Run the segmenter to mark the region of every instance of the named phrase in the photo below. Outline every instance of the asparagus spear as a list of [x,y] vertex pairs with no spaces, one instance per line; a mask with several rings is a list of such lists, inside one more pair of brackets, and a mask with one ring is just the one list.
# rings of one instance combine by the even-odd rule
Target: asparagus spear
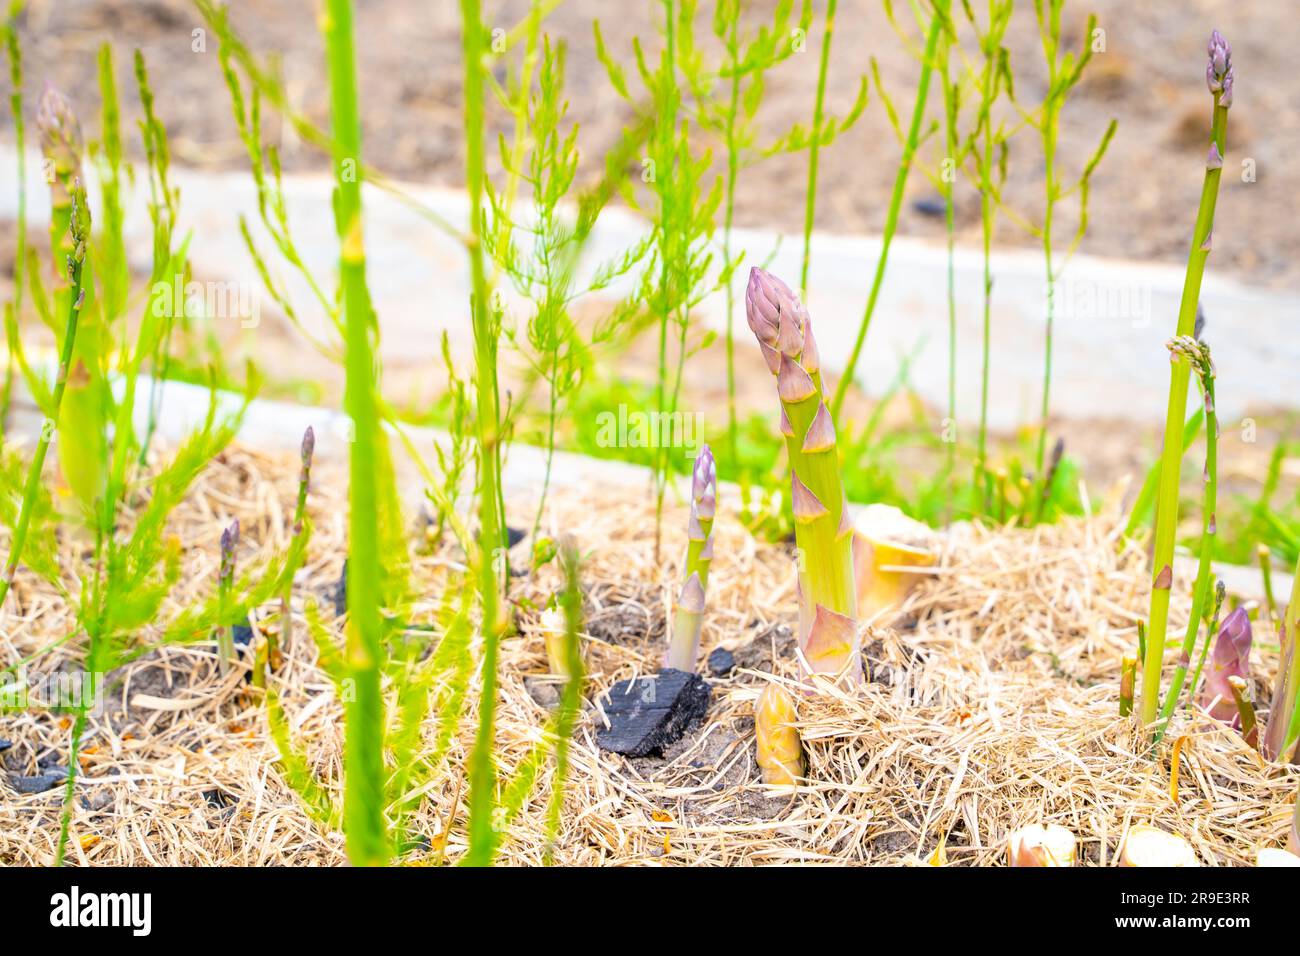
[[785,282],[761,269],[752,268],[746,292],[747,321],[776,380],[781,406],[780,427],[786,438],[791,471],[791,503],[796,529],[800,607],[798,642],[803,665],[812,672],[836,675],[848,673],[855,682],[861,677],[858,649],[856,592],[852,550],[853,527],[848,514],[839,470],[834,423],[824,399],[819,356],[808,311]]
[[683,586],[676,605],[671,640],[664,666],[694,673],[701,632],[709,570],[713,554],[712,528],[716,510],[716,466],[710,447],[705,443],[695,461],[692,478],[692,496]]

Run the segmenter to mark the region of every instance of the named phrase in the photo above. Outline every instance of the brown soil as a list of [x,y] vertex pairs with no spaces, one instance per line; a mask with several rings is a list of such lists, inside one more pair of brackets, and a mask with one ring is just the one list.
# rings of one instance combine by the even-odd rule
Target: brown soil
[[[1300,168],[1300,111],[1289,94],[1298,27],[1287,4],[1227,4],[1217,0],[1190,0],[1177,10],[1116,0],[1075,1],[1064,17],[1069,47],[1079,47],[1087,11],[1096,10],[1107,44],[1062,116],[1062,176],[1077,175],[1111,117],[1119,121],[1118,133],[1094,181],[1086,253],[1182,262],[1200,189],[1209,115],[1203,73],[1205,38],[1215,26],[1233,42],[1238,75],[1212,265],[1261,284],[1294,286],[1300,279],[1300,227],[1288,211]],[[127,81],[126,50],[139,46],[151,65],[161,111],[181,162],[227,168],[245,163],[233,127],[212,41],[204,52],[191,52],[192,33],[202,22],[186,0],[31,0],[22,33],[33,92],[47,79],[68,90],[84,117],[95,111],[95,48],[106,38],[117,44],[120,79]],[[390,175],[454,186],[461,182],[463,138],[459,29],[455,4],[366,0],[358,19],[358,52],[370,162]],[[658,5],[647,0],[610,7],[596,0],[568,0],[547,18],[547,30],[568,42],[571,116],[582,128],[583,178],[596,175],[632,111],[614,95],[594,54],[591,20],[599,15],[611,51],[626,61],[635,35],[654,45]],[[817,226],[832,232],[873,233],[881,229],[899,150],[876,89],[860,122],[823,155]],[[271,0],[233,0],[232,19],[257,52],[277,59],[293,103],[320,124],[327,118],[320,40],[309,5]],[[878,2],[851,0],[838,11],[827,108],[838,115],[851,103],[871,55],[878,59],[886,90],[905,120],[919,67],[894,37]],[[798,232],[803,224],[805,157],[783,154],[745,170],[738,184],[737,223]],[[807,49],[770,74],[762,113],[762,143],[810,116],[821,33],[815,24]],[[1010,208],[1037,222],[1043,186],[1041,156],[1031,129],[1014,139],[1005,196]],[[1030,106],[1043,94],[1044,74],[1032,7],[1024,4],[1009,30],[1019,99]],[[288,169],[318,168],[322,158],[272,121],[266,135],[280,142]],[[938,237],[943,222],[908,203],[899,225],[902,234]],[[488,26],[513,26],[529,8],[525,0],[487,4]],[[977,239],[975,196],[967,189],[960,195],[958,228],[963,242]],[[1035,242],[1010,221],[1002,223],[999,242],[1022,245]],[[918,173],[909,183],[909,200],[931,198],[934,188]],[[1074,226],[1069,202],[1058,223],[1063,245]],[[712,56],[710,25],[701,13],[700,46]],[[1240,163],[1253,159],[1257,181],[1242,182]],[[932,89],[931,113],[938,116],[938,92]],[[123,97],[132,116],[134,96]]]

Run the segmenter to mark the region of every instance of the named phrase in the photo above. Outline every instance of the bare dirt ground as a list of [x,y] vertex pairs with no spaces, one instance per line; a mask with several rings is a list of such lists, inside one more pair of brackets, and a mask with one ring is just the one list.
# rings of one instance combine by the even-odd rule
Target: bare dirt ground
[[[1088,11],[1097,13],[1107,44],[1064,113],[1061,145],[1065,176],[1078,173],[1111,117],[1119,121],[1117,136],[1094,181],[1086,253],[1174,262],[1183,259],[1201,182],[1209,111],[1203,76],[1205,38],[1217,26],[1233,42],[1237,76],[1212,266],[1263,285],[1298,286],[1300,231],[1289,201],[1300,176],[1300,113],[1294,103],[1291,55],[1300,29],[1286,4],[1237,4],[1219,0],[1134,4],[1116,0],[1071,0],[1065,18],[1068,45],[1079,47]],[[182,162],[219,167],[243,165],[212,41],[202,53],[190,49],[201,18],[186,0],[31,0],[23,31],[32,90],[48,79],[66,89],[88,115],[96,106],[94,49],[107,38],[123,51],[138,45],[152,66],[160,109]],[[395,177],[455,186],[460,183],[462,156],[460,37],[455,4],[367,0],[359,10],[358,39],[369,161]],[[634,35],[655,49],[659,5],[648,0],[612,4],[591,0],[568,0],[547,19],[546,29],[569,44],[570,116],[580,124],[585,176],[596,176],[632,110],[613,93],[594,54],[591,20],[599,16],[611,51],[627,61]],[[860,123],[823,155],[817,227],[832,232],[879,232],[899,152],[876,89]],[[293,102],[319,123],[327,118],[321,46],[310,5],[279,0],[232,0],[232,20],[259,53],[276,58]],[[849,0],[840,4],[828,90],[829,112],[842,114],[852,101],[871,56],[879,60],[883,84],[901,113],[907,111],[919,66],[896,39],[877,0]],[[799,231],[804,203],[805,156],[782,154],[744,171],[738,186],[738,223]],[[810,115],[821,35],[818,19],[807,48],[770,74],[761,119],[764,143]],[[1007,204],[1032,221],[1039,219],[1043,184],[1041,154],[1031,129],[1011,144]],[[1017,95],[1031,106],[1043,93],[1044,73],[1032,5],[1024,3],[1009,32]],[[924,176],[914,174],[900,230],[909,235],[940,236],[942,221],[911,204],[934,195]],[[278,129],[267,134],[281,137],[287,169],[318,168],[322,158]],[[527,12],[527,0],[487,3],[488,24],[509,28]],[[958,227],[965,242],[978,236],[976,196],[967,188],[960,198]],[[1033,239],[1004,220],[1000,242],[1033,245]],[[706,10],[697,26],[706,55],[714,55]],[[1242,182],[1241,162],[1253,159],[1257,181]],[[1063,243],[1074,226],[1068,210],[1059,223]],[[772,6],[765,0],[751,4],[754,23]],[[126,56],[118,55],[121,80],[127,81]],[[932,89],[931,113],[938,116],[938,92]]]

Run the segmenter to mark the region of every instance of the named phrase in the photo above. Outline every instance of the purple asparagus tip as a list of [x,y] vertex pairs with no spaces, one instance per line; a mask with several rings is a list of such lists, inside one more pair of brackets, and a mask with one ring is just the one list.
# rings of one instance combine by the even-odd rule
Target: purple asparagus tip
[[695,459],[692,477],[692,498],[698,501],[706,497],[716,498],[716,467],[714,457],[709,444],[703,444]]
[[84,145],[79,123],[68,99],[53,85],[46,83],[38,108],[36,122],[40,134],[42,151],[53,162],[56,172],[61,176],[72,175],[79,167]]
[[1207,53],[1208,59],[1206,71],[1207,85],[1211,93],[1221,93],[1220,104],[1226,107],[1231,106],[1232,96],[1233,70],[1230,44],[1216,28],[1212,33],[1207,45]]
[[750,272],[745,298],[748,324],[764,348],[771,368],[773,356],[779,362],[778,351],[797,355],[801,348],[808,313],[796,293],[782,280],[761,268],[753,267]]
[[1245,609],[1238,607],[1224,620],[1213,645],[1210,662],[1201,696],[1203,705],[1208,706],[1218,698],[1209,713],[1217,719],[1229,723],[1236,721],[1237,711],[1228,678],[1233,677],[1249,680],[1249,658],[1253,636],[1248,614]]
[[314,451],[315,439],[313,427],[308,426],[304,434],[301,447],[301,458],[304,466],[310,466]]

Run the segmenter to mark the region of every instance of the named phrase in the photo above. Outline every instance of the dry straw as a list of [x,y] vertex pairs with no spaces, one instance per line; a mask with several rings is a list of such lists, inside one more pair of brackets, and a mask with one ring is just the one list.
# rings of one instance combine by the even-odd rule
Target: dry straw
[[[1176,714],[1164,749],[1154,761],[1135,722],[1116,716],[1119,668],[1147,599],[1148,577],[1140,555],[1116,549],[1121,529],[1114,512],[1027,531],[961,528],[947,540],[932,575],[909,597],[901,629],[863,634],[871,678],[863,687],[798,698],[810,782],[794,790],[763,787],[754,758],[752,704],[768,679],[793,684],[794,570],[787,547],[759,544],[731,522],[720,523],[701,653],[723,645],[736,653],[738,669],[716,682],[709,720],[665,757],[628,760],[596,749],[600,696],[616,680],[657,669],[679,566],[654,564],[654,508],[637,493],[558,495],[549,520],[573,533],[585,556],[587,698],[570,754],[571,773],[553,859],[558,863],[704,865],[815,862],[908,864],[924,861],[943,839],[950,864],[1004,865],[1008,833],[1029,823],[1058,823],[1078,834],[1080,863],[1113,865],[1127,829],[1150,824],[1187,838],[1204,864],[1253,864],[1257,845],[1281,846],[1289,831],[1300,768],[1266,765],[1234,732],[1205,716]],[[279,773],[260,698],[238,669],[222,679],[212,648],[195,645],[145,657],[116,674],[104,716],[91,720],[78,787],[69,861],[97,865],[334,865],[346,862],[342,836],[317,827]],[[173,521],[186,550],[187,579],[172,598],[179,608],[209,585],[218,556],[211,542],[237,517],[251,561],[285,546],[296,489],[297,461],[234,449],[216,460]],[[276,680],[292,731],[319,780],[339,793],[343,709],[316,660],[316,647],[300,626],[287,644]],[[525,615],[519,636],[502,642],[498,733],[500,770],[509,774],[541,734],[548,712],[538,694],[547,670],[544,633]],[[463,769],[476,721],[464,718],[443,772],[416,796],[412,823],[429,841],[402,857],[415,864],[457,860],[466,849]],[[345,503],[340,471],[322,463],[314,473],[312,553],[295,590],[295,614],[304,598],[328,593],[341,570]],[[16,794],[0,781],[0,864],[46,864],[54,857],[60,793]],[[40,646],[67,627],[65,604],[26,575],[15,586],[0,642],[6,661]],[[57,715],[26,712],[0,721],[11,771],[33,775],[41,758],[66,753],[67,732]],[[547,857],[548,767],[503,842],[501,863],[539,864]],[[449,548],[416,558],[415,576],[426,594],[465,556]],[[547,566],[523,586],[534,601],[562,586],[559,569]],[[1256,649],[1255,673],[1272,673],[1276,654]],[[685,531],[672,528],[667,554],[685,554]],[[278,620],[278,601],[253,616],[256,624]],[[1188,613],[1181,587],[1175,589],[1174,620]],[[736,508],[724,488],[720,513]],[[77,659],[55,653],[43,667]]]

